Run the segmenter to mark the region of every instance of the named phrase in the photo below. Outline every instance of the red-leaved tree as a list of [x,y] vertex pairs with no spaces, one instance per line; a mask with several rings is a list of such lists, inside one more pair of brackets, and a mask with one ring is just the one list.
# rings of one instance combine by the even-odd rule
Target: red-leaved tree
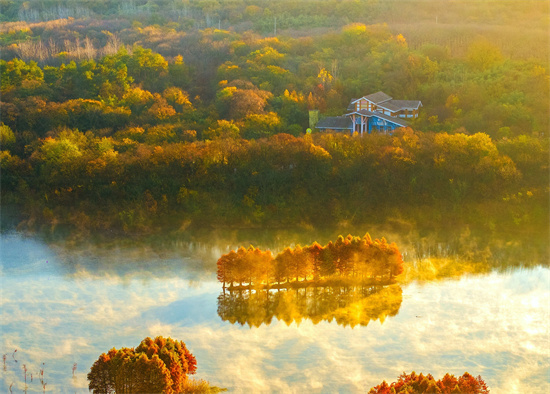
[[457,378],[453,375],[447,373],[441,380],[435,380],[431,374],[425,375],[421,373],[417,375],[414,371],[409,374],[404,373],[398,377],[398,381],[389,384],[385,381],[378,385],[370,389],[369,394],[395,394],[416,393],[420,394],[425,393],[454,394],[489,394],[490,391],[481,376],[475,377],[466,372],[461,377]]
[[183,341],[178,341],[160,336],[153,339],[145,338],[137,348],[123,348],[119,350],[111,349],[107,354],[103,353],[94,363],[88,376],[89,384],[89,389],[95,393],[105,394],[110,393],[178,393],[183,391],[188,375],[196,373],[196,360],[186,347]]

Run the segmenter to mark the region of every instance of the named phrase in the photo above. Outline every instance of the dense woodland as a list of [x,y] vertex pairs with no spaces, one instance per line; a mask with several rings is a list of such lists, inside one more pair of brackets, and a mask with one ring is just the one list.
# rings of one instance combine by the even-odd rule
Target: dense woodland
[[[83,230],[112,229],[147,232],[164,225],[177,230],[193,223],[236,226],[322,224],[387,217],[414,206],[421,213],[427,206],[455,212],[468,206],[468,212],[507,211],[510,223],[525,224],[547,216],[549,102],[548,37],[548,2],[378,1],[142,1],[2,1],[0,36],[2,205],[19,205],[28,226],[70,224]],[[343,114],[350,100],[380,90],[398,98],[422,100],[421,116],[407,128],[390,135],[355,136],[304,132],[309,125],[309,110],[319,110],[322,116]]]

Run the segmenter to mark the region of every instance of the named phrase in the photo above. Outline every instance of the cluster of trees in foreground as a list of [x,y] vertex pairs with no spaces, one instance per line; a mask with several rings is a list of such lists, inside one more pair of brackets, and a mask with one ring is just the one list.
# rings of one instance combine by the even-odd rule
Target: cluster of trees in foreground
[[258,327],[263,324],[268,325],[272,322],[273,318],[283,321],[288,325],[294,322],[299,325],[304,319],[310,319],[314,325],[322,321],[335,322],[339,325],[354,327],[358,325],[367,326],[369,322],[379,320],[382,324],[388,316],[395,316],[399,311],[402,301],[402,289],[398,284],[387,286],[329,286],[308,288],[288,289],[276,291],[265,289],[260,289],[252,291],[235,291],[222,293],[218,298],[218,314],[223,321],[228,321],[233,324],[247,325],[251,327]]
[[415,393],[464,394],[489,394],[490,391],[481,376],[475,377],[466,372],[458,378],[451,374],[447,374],[441,379],[437,380],[430,374],[424,375],[421,373],[417,375],[414,371],[410,374],[404,373],[398,377],[397,381],[390,384],[384,382],[370,389],[369,394],[398,394]]
[[114,348],[108,352],[100,355],[91,368],[88,374],[89,390],[96,394],[119,393],[205,393],[218,392],[217,388],[211,387],[204,381],[195,382],[189,379],[187,375],[196,373],[196,359],[189,351],[183,341],[179,341],[160,336],[153,339],[146,337],[137,348],[122,348],[118,350]]
[[386,281],[403,272],[403,259],[395,243],[389,244],[384,238],[372,240],[368,232],[363,238],[349,235],[345,238],[340,235],[334,244],[331,240],[325,247],[315,242],[311,245],[303,247],[298,245],[294,248],[286,248],[274,257],[270,250],[264,251],[250,246],[247,250],[243,247],[223,255],[217,262],[217,278],[225,286],[227,282],[231,288],[235,282],[242,286],[246,284],[250,286],[264,286],[268,287],[272,284],[277,284],[310,280],[314,282],[319,280],[333,277],[344,278],[353,278],[359,281],[373,279]]

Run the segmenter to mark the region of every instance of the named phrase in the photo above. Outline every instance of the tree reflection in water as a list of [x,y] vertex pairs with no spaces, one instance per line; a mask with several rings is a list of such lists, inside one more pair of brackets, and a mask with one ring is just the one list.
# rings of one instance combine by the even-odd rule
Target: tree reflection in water
[[334,320],[339,325],[355,327],[356,325],[367,326],[370,321],[379,320],[383,323],[387,316],[394,316],[398,314],[402,301],[402,288],[396,284],[387,286],[327,286],[321,287],[315,286],[282,290],[257,289],[225,291],[218,297],[218,314],[222,320],[243,325],[247,324],[251,327],[258,327],[264,324],[269,325],[274,317],[285,322],[289,325],[294,322],[298,324],[304,319],[309,319],[315,324],[324,321],[330,322]]

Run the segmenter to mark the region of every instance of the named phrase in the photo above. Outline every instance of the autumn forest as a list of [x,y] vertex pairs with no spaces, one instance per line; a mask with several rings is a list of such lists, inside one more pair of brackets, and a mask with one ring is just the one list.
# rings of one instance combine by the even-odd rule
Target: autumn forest
[[[298,2],[293,5],[308,20],[294,20],[287,3],[231,3],[231,8],[203,2],[129,2],[117,7],[116,2],[41,2],[27,10],[5,0],[1,37],[2,125],[2,203],[19,205],[26,227],[68,225],[84,230],[115,229],[139,233],[157,227],[179,228],[190,223],[221,224],[233,226],[335,223],[344,220],[384,219],[391,211],[431,205],[451,210],[469,205],[471,211],[486,210],[474,204],[500,204],[511,216],[510,220],[531,220],[516,212],[520,204],[545,205],[548,183],[548,74],[545,38],[532,31],[539,49],[528,52],[493,38],[494,30],[477,30],[477,36],[463,36],[453,24],[434,41],[430,35],[396,30],[405,17],[400,9],[414,6],[415,2],[362,3],[363,12],[369,15],[367,24],[349,19],[351,15],[364,22],[363,14],[346,10],[356,2]],[[361,139],[347,134],[304,133],[310,125],[308,110],[319,110],[322,116],[342,114],[351,99],[380,89],[396,97],[422,100],[421,115],[410,126],[391,135],[375,135]],[[535,1],[526,18],[544,28],[535,15],[542,15],[547,3]],[[513,1],[492,11],[502,18],[511,17],[517,10]],[[441,8],[437,27],[454,13]],[[278,20],[277,36],[266,28]],[[420,3],[419,7],[435,7],[437,2]],[[51,19],[56,12],[70,17]],[[389,24],[383,16],[393,14]],[[316,14],[308,12],[317,3]],[[287,10],[276,18],[282,6]]]
[[[462,337],[452,313],[473,302],[465,300],[484,291],[475,279],[484,274],[496,284],[513,267],[529,267],[534,273],[501,286],[503,297],[518,283],[528,283],[515,298],[528,297],[537,277],[547,276],[550,179],[550,68],[549,1],[540,0],[127,0],[0,0],[0,154],[1,242],[20,232],[45,241],[56,253],[31,252],[26,272],[48,273],[59,259],[63,280],[74,280],[79,290],[62,296],[59,305],[90,289],[100,289],[69,312],[102,328],[50,352],[83,348],[103,351],[79,382],[74,361],[72,387],[99,393],[134,392],[215,393],[226,389],[188,378],[204,360],[211,378],[228,365],[239,364],[246,383],[234,380],[238,373],[220,374],[220,385],[239,392],[294,392],[297,383],[303,392],[347,391],[380,394],[419,392],[450,393],[489,393],[488,384],[474,369],[480,369],[493,387],[531,389],[541,380],[537,369],[523,387],[509,370],[495,372],[480,360],[462,363],[473,373],[433,375],[393,369],[410,342],[417,344],[409,365],[430,365],[422,341],[439,340],[431,349],[442,355],[437,368],[465,349],[441,350]],[[403,127],[363,134],[346,129],[324,129],[319,122],[348,114],[353,101],[377,92],[404,102],[421,102],[417,112],[401,119]],[[311,347],[331,362],[341,356],[341,364],[310,368],[307,382],[288,375],[260,381],[260,366],[279,372],[275,359]],[[524,313],[510,307],[513,315],[473,308],[470,339],[488,327],[498,326],[501,314],[511,320]],[[117,341],[144,338],[137,348],[89,345],[106,327],[115,328]],[[7,387],[21,366],[12,350],[5,352],[2,383]],[[117,302],[132,293],[123,308],[99,306],[93,316],[93,301],[107,295],[102,286],[113,289]],[[108,256],[130,243],[138,244],[131,269]],[[352,375],[366,353],[372,358],[358,381],[324,385],[326,375],[339,380]],[[446,317],[444,329],[430,312],[411,311],[407,302],[421,310],[427,305]],[[259,349],[259,363],[248,367],[240,352]],[[384,336],[393,366],[387,368],[378,358]],[[21,256],[2,252],[2,275],[12,275],[9,260]],[[106,255],[87,245],[80,251],[75,245],[95,241],[108,244]],[[513,350],[539,348],[546,344],[516,341]],[[500,349],[504,361],[533,358]],[[216,320],[195,329],[201,313],[213,314]],[[382,325],[389,316],[402,326],[388,335],[393,326]],[[539,298],[521,301],[526,310],[539,305]],[[398,376],[394,383],[381,382],[378,376]],[[28,390],[26,363],[23,382],[15,388]],[[7,324],[23,316],[14,308]],[[463,294],[464,305],[455,305],[454,294]],[[133,280],[145,271],[149,277],[138,284]],[[454,341],[437,337],[448,329]],[[263,339],[245,339],[245,329]],[[176,296],[188,291],[195,303]],[[318,361],[307,356],[300,366]],[[243,348],[219,351],[243,342]],[[1,346],[16,347],[12,338]],[[142,251],[155,251],[140,261]],[[0,327],[10,335],[18,329]],[[528,335],[516,328],[519,339]]]

